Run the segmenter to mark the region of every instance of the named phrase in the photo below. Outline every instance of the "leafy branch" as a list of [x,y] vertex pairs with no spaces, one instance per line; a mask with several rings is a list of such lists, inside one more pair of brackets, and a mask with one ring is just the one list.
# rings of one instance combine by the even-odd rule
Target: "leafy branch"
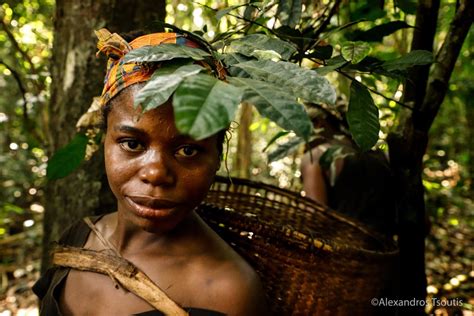
[[[380,92],[365,85],[364,85],[369,91],[384,98],[389,101],[392,101],[399,105],[403,107],[411,110],[414,111],[414,109],[413,107],[406,104],[395,99],[389,97]],[[346,73],[340,69],[335,70],[340,74],[349,79],[353,81],[356,80],[355,78]]]
[[[249,19],[245,17],[230,13],[231,9],[226,14],[237,19],[242,20],[244,21],[261,27],[268,31],[274,35],[278,35],[274,30],[254,20]],[[194,3],[205,8],[214,12],[217,14],[220,11],[205,4],[197,2],[198,1],[191,1]],[[247,4],[246,4],[230,7],[233,9],[231,10],[236,9],[239,7],[248,6],[252,4],[250,3]]]
[[[314,38],[317,39],[319,38],[321,34],[325,31],[330,22],[332,18],[336,13],[342,1],[343,0],[336,0],[333,5],[325,20],[324,20],[315,32],[314,34]],[[317,46],[318,42],[317,40],[309,49],[311,49]]]

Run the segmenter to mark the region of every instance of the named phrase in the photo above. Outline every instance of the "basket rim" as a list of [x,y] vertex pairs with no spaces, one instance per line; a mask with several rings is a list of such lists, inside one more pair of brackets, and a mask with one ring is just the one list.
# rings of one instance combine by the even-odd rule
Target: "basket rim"
[[[307,245],[304,250],[314,252],[341,253],[372,256],[381,256],[385,257],[394,256],[399,255],[399,251],[393,243],[390,248],[381,241],[377,240],[377,242],[385,245],[386,250],[372,250],[361,247],[350,246],[325,239],[310,236],[297,230],[294,230],[288,227],[283,226],[276,228],[263,221],[256,218],[250,218],[246,221],[252,221],[259,226],[258,231],[272,231],[275,235],[279,234],[288,238],[294,239],[294,243],[301,242]],[[237,213],[207,202],[201,204],[198,208],[217,209],[226,212]],[[232,227],[240,229],[245,229],[244,225],[237,225],[234,223]]]
[[[359,231],[363,234],[370,237],[383,247],[385,250],[373,250],[360,247],[350,246],[330,240],[310,236],[306,233],[280,225],[276,228],[268,223],[257,218],[248,219],[261,225],[263,229],[288,236],[289,231],[292,237],[300,241],[304,241],[313,248],[318,251],[343,252],[363,254],[374,256],[393,256],[398,255],[399,251],[397,243],[374,231],[363,223],[350,219],[334,210],[326,206],[320,204],[306,197],[301,196],[298,192],[278,187],[274,185],[235,177],[230,177],[216,176],[214,183],[223,183],[231,186],[236,185],[244,185],[258,189],[266,189],[291,198],[298,198],[298,205],[304,204],[305,208],[304,211],[311,212],[322,212],[326,215],[336,220],[349,225]],[[204,201],[202,205],[217,208],[226,212],[231,212],[224,208],[216,205],[211,202]],[[210,191],[218,192],[211,187]]]

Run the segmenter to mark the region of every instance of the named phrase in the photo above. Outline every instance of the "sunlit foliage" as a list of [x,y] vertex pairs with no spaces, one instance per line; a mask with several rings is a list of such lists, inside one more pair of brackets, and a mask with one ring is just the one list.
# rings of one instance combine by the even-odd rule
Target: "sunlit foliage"
[[0,16],[2,20],[0,30],[0,87],[4,92],[0,98],[0,161],[1,165],[0,176],[0,236],[14,233],[22,230],[21,224],[27,226],[33,224],[27,219],[36,218],[35,214],[43,212],[42,202],[43,187],[47,158],[44,152],[44,124],[47,117],[45,106],[49,98],[49,85],[51,81],[48,69],[50,58],[52,38],[52,23],[53,1],[5,1],[0,8]]
[[[24,230],[28,226],[35,225],[44,210],[42,200],[45,171],[47,160],[44,141],[47,131],[48,113],[45,105],[49,100],[49,86],[51,79],[48,68],[51,57],[53,0],[6,0],[0,5],[0,88],[3,92],[0,97],[0,239]],[[474,168],[474,132],[470,125],[474,118],[474,82],[472,78],[474,67],[474,39],[472,31],[465,43],[451,80],[449,92],[431,130],[430,141],[424,162],[423,182],[426,190],[427,210],[432,229],[428,237],[427,270],[429,281],[428,294],[440,296],[459,295],[458,288],[465,289],[474,275],[468,276],[474,256],[472,248],[474,224],[473,182]],[[225,9],[245,3],[241,0],[213,1],[203,0],[199,2],[168,0],[166,22],[191,31],[198,31],[209,40],[223,38],[230,29],[241,33],[263,32],[281,26],[275,7],[267,12],[267,18],[257,21],[262,26],[245,27],[246,7],[236,7],[232,10]],[[340,52],[345,43],[353,39],[356,30],[363,31],[394,20],[399,20],[414,26],[414,11],[397,9],[392,1],[385,1],[384,8],[362,6],[363,1],[348,1],[330,21],[326,32],[322,34],[323,44],[331,44],[336,52]],[[250,170],[253,179],[297,190],[301,188],[299,168],[301,151],[270,164],[263,150],[272,136],[281,131],[276,125],[254,113],[253,122],[250,126],[253,142],[253,151]],[[387,135],[397,124],[401,107],[398,103],[404,97],[400,79],[365,73],[354,69],[352,76],[383,96],[371,93],[379,110],[381,130],[378,147],[388,150],[385,140]],[[403,28],[377,42],[370,42],[370,55],[382,59],[394,58],[408,52],[412,28]],[[436,43],[438,47],[446,35],[448,23],[453,16],[456,0],[442,1]],[[331,1],[303,1],[306,5],[302,15],[301,28],[321,18],[321,9]],[[237,152],[236,146],[237,132],[233,133],[226,158],[227,163],[222,164],[221,173],[235,175],[234,162]],[[334,72],[327,76],[338,89],[338,95],[344,102],[348,101],[350,80]],[[338,31],[331,31],[338,27],[362,19],[367,20]],[[305,65],[314,66],[314,61],[303,59]],[[277,142],[285,142],[284,137]]]

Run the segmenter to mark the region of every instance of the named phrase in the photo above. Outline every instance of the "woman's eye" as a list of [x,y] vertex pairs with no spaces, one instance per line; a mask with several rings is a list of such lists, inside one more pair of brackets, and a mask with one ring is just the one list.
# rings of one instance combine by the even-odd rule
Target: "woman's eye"
[[192,157],[196,155],[199,151],[198,149],[192,146],[184,146],[180,148],[179,148],[176,153],[177,156],[188,157]]
[[127,151],[136,152],[143,151],[144,149],[144,147],[139,141],[135,140],[122,140],[121,142],[120,140],[120,145],[123,149]]

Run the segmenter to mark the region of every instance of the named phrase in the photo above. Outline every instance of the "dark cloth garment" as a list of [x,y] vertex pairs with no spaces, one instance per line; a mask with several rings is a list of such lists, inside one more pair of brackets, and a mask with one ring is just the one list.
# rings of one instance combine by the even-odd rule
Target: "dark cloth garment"
[[395,182],[388,162],[383,152],[379,151],[356,152],[345,157],[343,167],[333,186],[330,185],[329,179],[325,178],[327,189],[328,187],[328,203],[329,207],[347,215],[357,219],[378,231],[386,235],[390,235],[394,233],[396,220],[396,193]]
[[[38,296],[41,301],[40,312],[40,316],[61,315],[58,302],[62,287],[70,269],[61,267],[52,267],[46,271],[46,272],[35,284],[32,289],[34,293]],[[65,231],[58,242],[60,245],[64,245],[76,247],[82,247],[86,242],[91,230],[84,221],[81,220],[74,224]],[[102,217],[94,217],[90,220],[95,223]]]
[[[70,270],[71,269],[62,267],[52,267],[46,271],[34,285],[32,289],[34,293],[38,296],[41,301],[40,312],[40,316],[58,316],[62,315],[59,308],[59,299],[63,285]],[[87,224],[82,219],[67,229],[63,234],[58,243],[65,246],[83,247],[87,240],[91,230]],[[192,316],[221,316],[225,314],[219,312],[196,308],[183,308]],[[165,314],[157,310],[153,310],[137,314],[137,316],[160,316]],[[91,221],[95,224],[102,216],[97,216],[95,217],[91,217]]]

